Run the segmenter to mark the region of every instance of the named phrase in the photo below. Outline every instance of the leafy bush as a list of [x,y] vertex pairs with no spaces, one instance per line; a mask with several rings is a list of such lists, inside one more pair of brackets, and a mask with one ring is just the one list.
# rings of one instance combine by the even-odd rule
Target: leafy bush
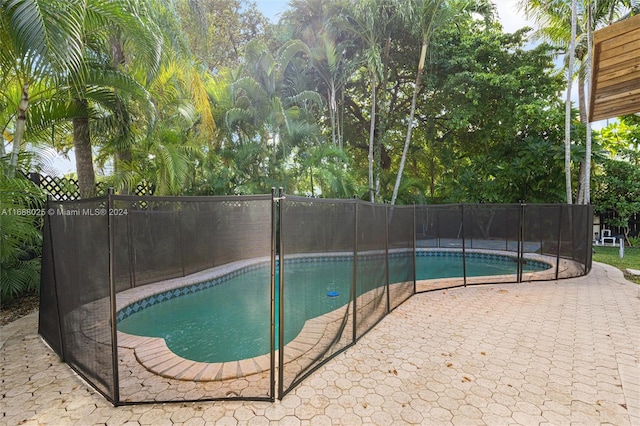
[[635,247],[640,247],[640,236],[636,237],[628,237],[628,242],[630,246]]
[[19,295],[38,291],[40,279],[40,257],[42,250],[42,235],[40,228],[43,219],[40,213],[44,205],[45,194],[30,181],[20,176],[13,178],[1,177],[0,182],[0,298],[4,303]]

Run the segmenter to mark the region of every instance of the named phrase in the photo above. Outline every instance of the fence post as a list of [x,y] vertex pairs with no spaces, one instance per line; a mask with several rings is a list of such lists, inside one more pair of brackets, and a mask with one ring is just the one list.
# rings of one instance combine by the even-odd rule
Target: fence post
[[526,204],[521,201],[519,211],[519,217],[518,240],[518,250],[517,257],[518,255],[517,266],[517,284],[522,282],[523,269],[524,255],[524,220]]
[[284,373],[283,369],[284,363],[284,253],[283,230],[284,223],[283,220],[283,202],[284,192],[283,187],[279,187],[278,193],[279,205],[279,217],[278,217],[280,226],[279,253],[279,308],[278,317],[279,321],[278,336],[278,398],[282,399],[284,395]]
[[276,321],[276,296],[275,298],[276,290],[275,275],[276,269],[276,236],[278,228],[277,227],[277,208],[276,191],[275,187],[271,187],[271,254],[270,277],[271,304],[270,306],[271,316],[270,339],[270,396],[272,400],[274,400],[275,394],[275,370],[276,326],[275,327]]
[[465,231],[464,222],[465,215],[464,204],[460,204],[461,212],[461,227],[462,243],[463,265],[463,279],[464,287],[468,286],[467,285],[466,259],[465,235]]
[[358,265],[358,200],[354,198],[354,250],[353,273],[352,293],[353,295],[353,316],[352,339],[352,343],[356,342],[357,336],[357,285],[358,275],[357,271]]
[[558,280],[559,276],[560,251],[561,247],[562,224],[564,204],[560,204],[559,213],[558,228],[557,239],[556,262],[556,269],[555,280]]
[[586,234],[587,244],[588,249],[586,253],[585,275],[589,273],[592,267],[593,258],[593,223],[594,213],[592,205],[587,205],[587,221],[589,230]]
[[413,207],[413,294],[415,294],[417,289],[417,238],[416,233],[417,235],[416,226],[416,206],[414,202]]
[[386,310],[387,314],[390,312],[390,297],[389,290],[390,292],[389,277],[389,223],[389,219],[393,214],[389,215],[389,207],[386,203],[385,206],[385,266],[386,296],[387,308]]
[[619,240],[620,244],[619,249],[619,256],[620,258],[624,258],[624,252],[625,238],[623,237],[622,236]]
[[41,176],[39,173],[35,172],[29,172],[27,177],[30,180],[39,188],[41,188],[41,180],[42,182]]
[[114,405],[118,406],[120,401],[119,394],[118,352],[117,327],[116,296],[114,262],[115,253],[114,240],[113,217],[110,213],[113,209],[113,198],[114,192],[113,188],[109,188],[107,196],[107,211],[108,249],[108,267],[110,294],[110,308],[112,356],[114,387]]
[[66,362],[65,355],[64,333],[62,332],[63,328],[63,324],[60,312],[58,285],[56,270],[54,243],[51,222],[51,217],[56,214],[55,209],[51,209],[51,203],[53,200],[52,194],[47,194],[47,197],[45,207],[47,216],[44,223],[48,223],[47,230],[49,236],[50,246],[48,247],[50,251],[53,276],[55,298],[57,318],[57,328],[60,344],[60,356],[62,361]]

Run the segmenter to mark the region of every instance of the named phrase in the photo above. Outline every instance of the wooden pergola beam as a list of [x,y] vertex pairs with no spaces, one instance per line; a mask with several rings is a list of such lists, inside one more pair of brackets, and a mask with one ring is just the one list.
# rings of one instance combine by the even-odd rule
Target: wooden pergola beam
[[591,84],[589,108],[589,118],[591,122],[640,112],[640,14],[624,20],[594,32]]

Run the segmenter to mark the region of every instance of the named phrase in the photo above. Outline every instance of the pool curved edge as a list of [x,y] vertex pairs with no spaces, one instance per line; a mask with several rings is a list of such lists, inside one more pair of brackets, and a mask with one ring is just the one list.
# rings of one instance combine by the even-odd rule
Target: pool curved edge
[[[578,276],[582,275],[579,263],[568,259],[560,258],[557,268],[556,265],[557,258],[553,256],[534,253],[524,253],[522,257],[526,260],[545,264],[549,266],[548,268],[540,271],[522,273],[522,282],[535,281],[556,280],[556,269],[559,277],[568,276]],[[452,278],[441,278],[416,281],[416,293],[462,286],[465,285],[465,281],[464,277],[454,277]],[[469,276],[466,278],[466,285],[498,284],[517,283],[517,274],[506,274],[504,275],[476,276]],[[470,253],[491,254],[513,258],[516,258],[513,252],[491,250],[475,249],[465,250]],[[458,249],[438,249],[439,251],[461,251]],[[418,249],[418,251],[422,251],[426,249]]]
[[[210,363],[193,361],[184,358],[171,351],[163,338],[132,335],[118,330],[118,346],[132,350],[137,362],[150,372],[166,378],[188,381],[217,381],[242,378],[256,374],[269,372],[271,367],[270,353],[242,360],[219,363]],[[335,310],[314,318],[307,320],[299,334],[290,342],[284,346],[284,365],[296,362],[305,363],[324,353],[328,342],[334,338],[338,329],[349,311],[351,302]],[[409,282],[390,284],[390,291],[393,292]],[[358,310],[366,309],[368,304],[359,306]],[[277,349],[274,355],[277,360],[279,354]],[[351,322],[350,314],[347,322]]]
[[[219,363],[210,363],[194,361],[182,357],[171,351],[162,337],[154,337],[136,336],[118,330],[118,346],[132,350],[137,362],[143,366],[146,370],[160,376],[172,379],[202,382],[235,379],[268,372],[271,368],[270,354],[234,361]],[[348,313],[351,303],[320,316],[307,320],[298,335],[284,347],[284,365],[296,362],[305,363],[324,353],[327,347],[327,342],[331,341]],[[408,283],[395,283],[389,288],[392,292],[400,286]],[[277,349],[274,355],[277,360],[279,355]],[[351,323],[351,314],[346,322]],[[367,309],[365,305],[358,309]]]
[[[137,362],[150,372],[166,378],[188,381],[216,381],[241,378],[270,371],[271,366],[270,353],[242,360],[219,363],[208,363],[189,360],[178,355],[171,351],[163,338],[132,335],[118,330],[118,346],[131,350]],[[326,339],[334,338],[336,327],[344,320],[345,310],[352,305],[347,304],[329,313],[307,320],[299,334],[284,347],[284,360],[285,364],[316,356],[324,350]],[[264,263],[268,259],[252,259],[231,264],[185,277],[127,290],[116,297],[118,311],[138,301],[161,292],[181,288],[260,264]],[[525,254],[525,259],[548,264],[549,268],[542,271],[523,273],[523,280],[535,280],[556,279],[555,257],[536,254]],[[439,278],[416,281],[416,291],[420,292],[464,285],[464,278]],[[467,285],[479,284],[516,282],[516,274],[511,275],[467,277]],[[468,252],[514,257],[512,252],[489,250],[473,249]],[[572,269],[573,262],[561,259],[560,270]],[[390,285],[390,291],[397,287],[408,283],[394,283]],[[309,254],[305,256],[332,256],[325,253],[320,255]],[[441,249],[436,251],[460,251],[456,249]],[[334,253],[342,257],[347,253]],[[431,250],[422,248],[421,252]],[[274,356],[278,359],[278,350]],[[358,310],[364,308],[358,305]]]

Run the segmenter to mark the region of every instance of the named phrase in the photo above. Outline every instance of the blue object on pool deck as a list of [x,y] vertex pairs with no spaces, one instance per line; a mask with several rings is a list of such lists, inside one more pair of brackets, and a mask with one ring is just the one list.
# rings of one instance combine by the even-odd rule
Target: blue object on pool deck
[[339,293],[336,291],[329,291],[327,294],[328,297],[335,297],[339,296]]

